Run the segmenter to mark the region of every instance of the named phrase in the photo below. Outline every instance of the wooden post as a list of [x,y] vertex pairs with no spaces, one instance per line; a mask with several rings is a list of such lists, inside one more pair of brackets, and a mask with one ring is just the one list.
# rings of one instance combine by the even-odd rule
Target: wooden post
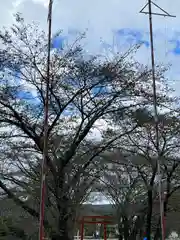
[[107,240],[107,232],[105,231],[107,231],[106,227],[106,223],[104,223],[104,240]]

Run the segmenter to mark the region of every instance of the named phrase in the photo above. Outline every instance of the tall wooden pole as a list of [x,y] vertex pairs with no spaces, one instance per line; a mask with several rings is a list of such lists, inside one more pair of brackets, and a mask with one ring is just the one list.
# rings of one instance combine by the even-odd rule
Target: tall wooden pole
[[45,199],[46,179],[47,168],[48,148],[48,127],[49,107],[49,98],[50,78],[50,60],[51,42],[51,38],[52,18],[52,8],[53,0],[50,0],[49,2],[48,17],[48,44],[47,67],[47,73],[46,80],[45,84],[46,84],[45,96],[44,115],[44,136],[43,156],[41,174],[41,190],[40,209],[39,229],[39,240],[43,240],[45,236],[44,235],[44,221],[45,203]]
[[[149,22],[150,38],[151,56],[152,72],[153,90],[153,97],[154,115],[155,126],[156,140],[156,146],[158,154],[157,165],[157,169],[159,180],[158,184],[159,192],[159,201],[160,213],[160,217],[162,240],[164,240],[164,235],[163,218],[163,211],[162,192],[162,187],[161,180],[162,182],[161,175],[160,157],[159,150],[160,152],[159,139],[159,123],[158,119],[157,102],[157,96],[156,85],[155,68],[154,49],[153,33],[152,18],[152,11],[151,0],[148,0],[149,16]],[[150,240],[149,238],[148,240]]]
[[[158,155],[157,162],[157,171],[159,179],[158,185],[159,195],[160,215],[161,230],[162,240],[165,240],[165,235],[164,216],[164,204],[162,200],[162,188],[161,169],[161,159],[159,141],[159,123],[157,105],[157,97],[156,84],[155,67],[154,48],[153,30],[152,15],[157,15],[167,17],[176,17],[172,15],[171,15],[152,1],[153,0],[148,0],[148,3],[141,9],[140,13],[144,13],[149,15],[149,21],[150,41],[151,57],[152,77],[153,96],[154,116],[155,127],[156,139],[156,147]],[[153,13],[152,10],[152,4],[158,9],[162,12],[160,13]],[[145,11],[145,8],[148,7],[148,11]]]

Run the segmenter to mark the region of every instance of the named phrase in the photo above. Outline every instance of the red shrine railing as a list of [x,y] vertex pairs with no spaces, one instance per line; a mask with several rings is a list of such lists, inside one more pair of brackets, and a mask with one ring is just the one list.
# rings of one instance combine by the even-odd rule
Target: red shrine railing
[[84,236],[84,225],[87,224],[103,224],[104,226],[104,240],[107,240],[107,226],[108,224],[111,225],[113,224],[113,218],[110,216],[83,216],[81,220],[79,220],[77,221],[81,224],[80,239],[81,240],[83,240]]

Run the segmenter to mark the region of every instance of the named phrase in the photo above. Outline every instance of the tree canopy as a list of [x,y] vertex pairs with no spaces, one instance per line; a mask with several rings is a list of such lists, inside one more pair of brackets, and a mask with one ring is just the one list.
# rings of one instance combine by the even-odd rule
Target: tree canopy
[[[151,69],[133,60],[134,51],[130,50],[125,54],[116,54],[112,60],[106,60],[96,56],[88,56],[81,48],[78,42],[62,50],[53,48],[51,52],[49,80],[50,84],[49,107],[48,146],[48,169],[46,186],[47,186],[45,210],[46,214],[44,224],[47,237],[52,238],[56,234],[56,239],[71,240],[74,234],[74,227],[79,206],[85,201],[96,185],[98,180],[102,183],[102,177],[108,178],[108,188],[102,187],[114,199],[119,211],[119,222],[122,226],[122,215],[135,237],[137,231],[132,226],[137,228],[123,211],[129,202],[143,202],[143,209],[147,206],[147,213],[142,216],[147,218],[146,230],[151,232],[152,202],[155,196],[154,184],[157,173],[156,155],[157,151],[154,141],[154,127],[152,111],[153,101]],[[47,50],[47,35],[36,25],[27,25],[22,17],[17,13],[15,24],[10,28],[0,32],[1,47],[0,52],[1,81],[0,90],[0,167],[0,187],[3,198],[8,197],[19,207],[36,223],[34,227],[37,235],[37,225],[39,217],[41,164],[43,151],[45,90],[47,78],[46,68]],[[178,177],[179,125],[179,120],[172,109],[173,113],[163,114],[159,124],[161,133],[160,140],[162,155],[162,168],[167,184],[174,182],[168,193],[175,191],[179,188],[179,181],[176,185],[174,171]],[[170,91],[163,73],[167,70],[157,65],[156,80],[158,84],[158,107],[162,110],[170,108],[176,102],[170,95]],[[121,157],[116,156],[116,163],[110,159],[116,178],[114,182],[107,171],[106,153],[114,157],[115,152],[121,153]],[[98,128],[102,124],[99,138],[93,135]],[[28,239],[28,233],[22,232],[24,239]],[[21,231],[17,225],[17,235]],[[126,225],[122,231],[127,232]],[[141,46],[135,46],[136,51]],[[141,218],[140,225],[144,223]],[[134,177],[132,171],[136,172]],[[129,233],[124,236],[129,237]]]

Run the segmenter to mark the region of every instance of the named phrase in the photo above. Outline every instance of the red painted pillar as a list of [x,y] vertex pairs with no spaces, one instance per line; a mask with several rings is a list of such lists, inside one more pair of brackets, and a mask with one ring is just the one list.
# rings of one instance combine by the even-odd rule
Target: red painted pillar
[[83,216],[81,223],[81,228],[80,239],[83,240],[84,236],[84,218]]
[[107,234],[106,223],[104,223],[104,240],[107,240]]

